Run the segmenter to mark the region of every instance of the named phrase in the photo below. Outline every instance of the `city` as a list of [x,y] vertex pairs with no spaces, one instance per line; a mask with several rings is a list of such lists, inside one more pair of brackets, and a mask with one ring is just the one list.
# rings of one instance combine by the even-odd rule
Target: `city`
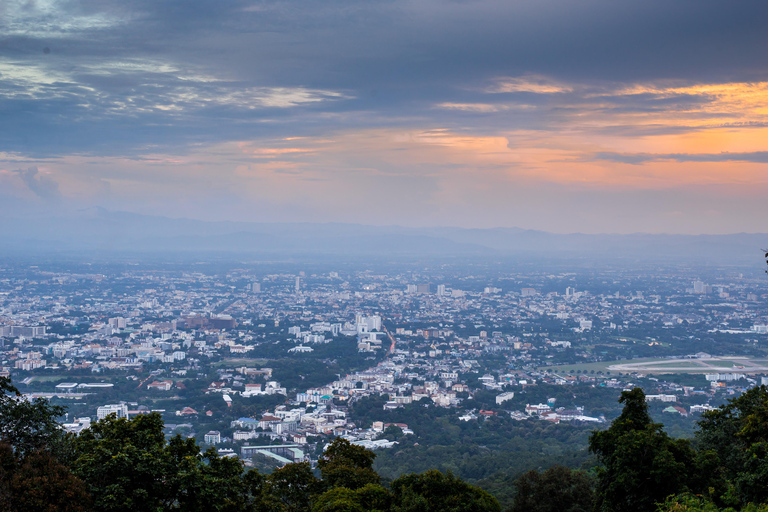
[[429,448],[433,425],[418,416],[425,407],[445,409],[449,424],[471,424],[480,429],[489,421],[542,422],[580,431],[580,442],[566,448],[584,459],[587,433],[604,428],[621,411],[617,401],[620,391],[642,386],[652,409],[672,433],[691,435],[698,416],[751,387],[768,382],[766,282],[760,275],[750,278],[733,268],[708,268],[706,279],[683,270],[559,269],[554,273],[515,271],[491,260],[475,263],[468,273],[464,264],[383,265],[381,270],[323,267],[302,271],[297,264],[266,263],[222,268],[222,264],[166,265],[100,263],[65,271],[61,265],[5,265],[0,272],[2,372],[31,398],[45,398],[67,407],[65,429],[76,434],[110,414],[128,418],[151,412],[161,413],[167,437],[180,434],[266,471],[298,460],[316,463],[330,439],[341,437],[379,453],[380,472],[395,477],[415,464],[408,456]]

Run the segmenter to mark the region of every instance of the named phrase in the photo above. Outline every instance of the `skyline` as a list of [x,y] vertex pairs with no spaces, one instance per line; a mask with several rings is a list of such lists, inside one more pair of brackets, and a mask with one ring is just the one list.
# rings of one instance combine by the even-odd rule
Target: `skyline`
[[0,218],[10,220],[40,215],[61,216],[95,206],[138,213],[214,221],[281,222],[344,222],[401,226],[516,227],[562,233],[710,233],[765,232],[768,159],[768,73],[761,50],[768,41],[760,22],[768,12],[765,3],[697,2],[695,12],[685,5],[654,1],[620,6],[606,1],[515,3],[497,1],[365,3],[336,1],[308,8],[295,2],[129,2],[49,2],[8,1],[0,10],[0,85]]

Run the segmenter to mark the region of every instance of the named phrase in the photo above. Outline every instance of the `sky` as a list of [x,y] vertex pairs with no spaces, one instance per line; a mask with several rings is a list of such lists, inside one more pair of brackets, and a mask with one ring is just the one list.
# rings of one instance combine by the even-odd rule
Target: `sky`
[[401,226],[516,227],[563,233],[711,233],[768,232],[768,2],[564,0],[334,0],[314,1],[80,0],[4,0],[0,2],[0,221],[10,222],[26,216],[67,216],[94,207],[171,217],[260,222],[340,222]]

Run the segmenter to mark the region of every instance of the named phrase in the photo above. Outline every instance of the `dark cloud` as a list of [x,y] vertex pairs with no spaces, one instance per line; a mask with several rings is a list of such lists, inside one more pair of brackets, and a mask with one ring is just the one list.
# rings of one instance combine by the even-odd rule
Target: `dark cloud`
[[[610,84],[674,79],[689,82],[767,79],[763,48],[768,47],[768,31],[764,30],[768,1],[746,1],[725,5],[719,0],[701,0],[693,4],[663,0],[639,2],[544,0],[539,2],[403,0],[380,2],[341,0],[311,3],[281,0],[214,2],[199,0],[139,1],[131,2],[85,0],[63,3],[59,10],[36,13],[31,5],[6,19],[22,20],[0,27],[0,66],[9,64],[0,73],[0,133],[6,150],[38,155],[75,152],[105,154],[141,152],[148,144],[168,147],[232,139],[316,133],[330,129],[432,123],[466,128],[470,113],[435,111],[435,103],[488,103],[484,88],[501,77],[545,76],[568,83]],[[268,89],[303,89],[344,95],[280,108],[264,102],[248,107],[244,93]],[[538,129],[548,119],[518,111],[473,114],[484,121],[468,125],[490,130],[496,127]],[[634,98],[627,109],[657,109],[703,101],[697,97],[656,97]],[[528,91],[499,94],[504,100],[548,106],[548,100]],[[607,97],[618,109],[624,99]],[[40,48],[51,48],[51,54],[40,53]]]
[[599,152],[593,155],[595,159],[621,163],[636,164],[640,164],[652,161],[663,160],[672,160],[678,162],[741,162],[768,163],[768,151],[756,151],[758,152],[740,153],[732,153],[728,152],[715,154],[683,154],[677,153],[663,154]]
[[61,196],[59,189],[58,183],[48,176],[44,175],[40,175],[37,167],[31,167],[25,170],[16,170],[22,180],[29,189],[31,191],[39,197],[46,200],[59,200]]

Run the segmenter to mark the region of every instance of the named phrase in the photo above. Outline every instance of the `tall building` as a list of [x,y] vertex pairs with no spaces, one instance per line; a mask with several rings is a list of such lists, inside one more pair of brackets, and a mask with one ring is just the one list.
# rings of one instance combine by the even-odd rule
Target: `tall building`
[[256,282],[254,282],[251,284],[250,291],[253,293],[259,293],[261,292],[261,288],[260,283]]
[[417,287],[417,293],[427,293],[425,294],[431,293],[432,289],[432,288],[431,284],[427,283],[423,283],[425,284],[418,284]]
[[300,292],[301,279],[298,275],[295,279],[295,292],[298,293]]
[[98,420],[102,420],[111,414],[116,414],[117,418],[128,418],[128,410],[126,404],[111,404],[102,406],[97,409],[97,416]]
[[382,319],[379,315],[365,316],[361,314],[357,314],[355,322],[357,327],[358,333],[364,332],[375,331],[380,331]]
[[209,431],[204,437],[204,442],[209,445],[215,445],[221,443],[221,436],[219,431]]
[[446,294],[446,288],[444,284],[441,284],[437,286],[437,295],[440,296],[445,296]]
[[46,336],[46,326],[10,326],[10,336],[22,336],[28,338],[39,336]]
[[122,317],[116,317],[114,318],[110,318],[109,321],[109,325],[114,329],[125,329],[126,327],[126,319]]
[[406,293],[416,293],[417,291],[417,286],[412,284],[408,284],[406,288]]
[[697,279],[697,280],[693,282],[693,289],[694,293],[705,293],[705,287],[706,285],[702,281]]

